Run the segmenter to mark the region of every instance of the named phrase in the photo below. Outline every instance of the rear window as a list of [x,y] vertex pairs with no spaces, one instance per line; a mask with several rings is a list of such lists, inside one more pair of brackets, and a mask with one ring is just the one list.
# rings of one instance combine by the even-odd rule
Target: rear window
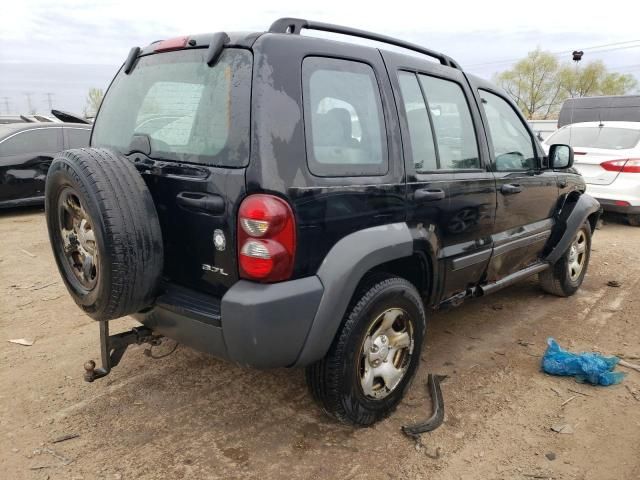
[[558,131],[549,137],[546,141],[547,145],[558,144],[566,144],[573,147],[609,149],[618,150],[629,149],[634,147],[640,142],[640,130],[610,127],[568,127]]
[[250,91],[252,56],[248,50],[226,49],[214,67],[209,67],[205,61],[206,49],[194,49],[143,56],[129,76],[120,71],[107,94],[95,123],[92,145],[110,147],[127,154],[134,134],[149,135],[153,157],[184,162],[231,167],[247,166],[249,154]]

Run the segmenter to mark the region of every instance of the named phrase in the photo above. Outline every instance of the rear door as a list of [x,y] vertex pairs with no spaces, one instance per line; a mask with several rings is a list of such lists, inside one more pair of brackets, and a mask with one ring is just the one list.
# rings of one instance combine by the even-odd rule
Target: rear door
[[205,47],[143,55],[128,75],[121,71],[110,86],[96,120],[91,145],[112,148],[126,155],[136,164],[152,194],[162,227],[165,255],[164,273],[167,280],[207,293],[220,296],[238,280],[235,214],[245,191],[245,169],[249,161],[250,135],[250,107],[252,54],[248,49],[226,48],[213,66],[208,66]]
[[481,86],[478,90],[482,113],[485,120],[486,130],[497,187],[497,204],[496,219],[493,236],[494,249],[487,276],[489,282],[495,281],[530,265],[536,262],[550,234],[559,194],[558,180],[555,172],[544,168],[540,149],[525,121],[514,105],[501,93],[488,86]]
[[43,196],[46,176],[49,167],[55,154],[63,149],[62,132],[62,127],[42,127],[18,132],[0,141],[0,201],[21,200]]
[[491,252],[491,234],[493,230],[496,205],[495,179],[488,168],[488,154],[484,140],[480,117],[470,89],[461,71],[436,64],[420,58],[387,52],[382,52],[391,76],[400,115],[407,176],[408,223],[436,232],[439,242],[437,255],[442,269],[438,295],[444,299],[464,291],[479,282],[486,268]]

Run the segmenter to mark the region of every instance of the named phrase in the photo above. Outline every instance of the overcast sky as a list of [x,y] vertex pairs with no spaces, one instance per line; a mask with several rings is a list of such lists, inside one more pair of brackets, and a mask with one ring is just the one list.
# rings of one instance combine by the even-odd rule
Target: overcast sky
[[560,60],[570,60],[570,50],[585,50],[584,61],[602,59],[610,69],[640,76],[640,6],[634,1],[619,2],[549,0],[509,1],[433,1],[409,2],[399,0],[388,2],[345,0],[318,0],[306,8],[301,0],[244,1],[188,0],[173,1],[149,0],[97,0],[91,1],[59,0],[4,0],[0,22],[0,113],[4,115],[7,102],[11,111],[27,112],[28,93],[33,107],[42,113],[48,109],[48,92],[55,108],[78,111],[84,107],[87,90],[92,87],[105,88],[132,46],[143,46],[155,40],[181,35],[226,30],[265,30],[276,19],[283,16],[293,16],[347,25],[395,36],[445,52],[460,62],[465,69],[488,78],[538,46],[558,54]]

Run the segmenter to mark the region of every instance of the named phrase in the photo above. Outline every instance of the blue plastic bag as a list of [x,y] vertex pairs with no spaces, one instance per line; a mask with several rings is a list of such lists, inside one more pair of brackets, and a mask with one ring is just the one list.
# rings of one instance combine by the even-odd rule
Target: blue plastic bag
[[612,371],[620,360],[616,356],[606,357],[596,353],[585,352],[583,353],[571,353],[561,348],[553,338],[547,338],[548,347],[542,359],[542,368],[544,372],[554,375],[574,376],[578,382],[582,383],[587,382],[596,385],[600,385],[607,386],[620,383],[624,377],[625,373]]

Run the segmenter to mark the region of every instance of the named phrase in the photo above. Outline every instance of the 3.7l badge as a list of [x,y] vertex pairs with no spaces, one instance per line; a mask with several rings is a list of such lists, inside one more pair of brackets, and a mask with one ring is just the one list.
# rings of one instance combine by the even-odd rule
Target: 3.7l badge
[[228,273],[225,272],[223,268],[218,267],[206,264],[202,264],[202,270],[207,271],[209,271],[213,273],[217,273],[228,277]]

